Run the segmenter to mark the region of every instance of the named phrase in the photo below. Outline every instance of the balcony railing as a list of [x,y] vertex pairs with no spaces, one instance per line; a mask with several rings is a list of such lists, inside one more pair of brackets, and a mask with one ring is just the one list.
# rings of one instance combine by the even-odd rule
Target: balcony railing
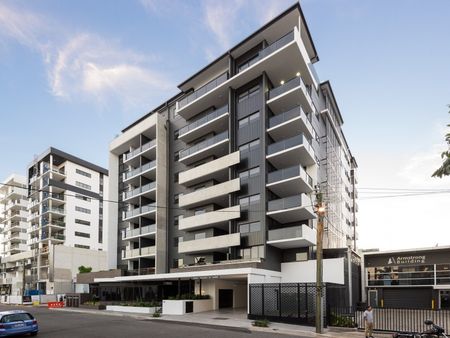
[[147,150],[154,146],[156,144],[156,140],[153,140],[128,153],[124,154],[124,159],[125,161],[130,159]]
[[215,144],[228,138],[228,131],[224,131],[224,132],[218,134],[199,143],[194,145],[191,147],[181,151],[180,154],[180,159],[181,159],[188,156],[193,154],[199,151]]
[[124,257],[126,258],[130,258],[149,255],[154,255],[156,252],[155,246],[151,246],[149,247],[144,247],[130,250],[126,250],[124,253]]
[[55,193],[43,192],[43,199],[51,198],[53,199],[57,199],[63,201],[64,201],[64,194]]
[[60,174],[65,175],[65,173],[64,169],[61,169],[50,166],[48,163],[44,163],[43,168],[43,174],[44,174],[50,171],[54,173],[56,173]]
[[178,109],[182,108],[193,101],[209,92],[223,83],[228,80],[228,72],[225,72],[219,76],[198,89],[184,98],[182,100],[178,101]]
[[138,208],[136,208],[130,211],[125,212],[124,219],[128,218],[142,214],[148,213],[153,211],[156,210],[156,203],[152,203]]
[[308,174],[306,172],[301,166],[295,166],[287,168],[286,168],[272,172],[268,174],[268,184],[292,178],[300,176],[306,178],[307,183],[312,187],[313,185],[313,181],[312,177]]
[[312,147],[309,140],[301,134],[291,138],[283,140],[282,141],[271,144],[268,147],[267,154],[270,155],[274,154],[278,152],[283,151],[296,146],[303,145],[309,150],[312,151]]
[[274,116],[269,119],[269,128],[271,128],[298,117],[302,117],[310,122],[310,120],[300,106],[297,106],[281,114]]
[[298,225],[300,226],[296,226],[278,229],[268,231],[268,241],[273,241],[298,238],[303,237],[304,237],[303,228],[303,227],[308,225]]
[[125,179],[128,179],[141,173],[152,168],[156,167],[156,160],[154,160],[140,167],[125,173],[124,174]]
[[150,224],[152,225],[145,226],[141,228],[134,229],[125,231],[124,234],[124,238],[128,238],[135,237],[141,235],[143,235],[157,231],[156,230],[156,224]]
[[289,209],[302,206],[302,195],[297,195],[293,196],[290,196],[285,198],[273,200],[268,202],[268,206],[267,209],[269,212],[274,211],[279,211],[285,209]]
[[52,220],[51,222],[47,220],[45,220],[42,222],[42,226],[53,225],[61,227],[65,227],[66,225],[67,224],[63,221],[57,220]]
[[65,214],[65,210],[62,208],[47,207],[43,207],[42,212],[43,213],[49,212],[54,213],[60,214],[64,215]]
[[179,130],[179,135],[181,136],[211,121],[224,114],[228,111],[228,105],[226,105],[214,111],[195,121],[184,127]]
[[282,47],[286,45],[290,42],[294,40],[294,31],[290,32],[273,43],[259,52],[255,57],[251,58],[251,60],[244,64],[240,66],[238,72],[241,72],[246,69],[250,67],[262,59],[271,54]]
[[132,191],[124,192],[124,199],[127,199],[132,197],[149,191],[155,188],[156,188],[156,182],[152,182],[147,184],[133,190]]
[[145,268],[129,270],[125,271],[125,275],[128,276],[145,275],[154,274],[155,272],[155,268],[153,267],[148,267],[150,268]]
[[301,77],[297,76],[288,81],[282,85],[275,88],[269,91],[269,100],[274,98],[292,89],[302,85],[303,87],[308,88],[304,83]]

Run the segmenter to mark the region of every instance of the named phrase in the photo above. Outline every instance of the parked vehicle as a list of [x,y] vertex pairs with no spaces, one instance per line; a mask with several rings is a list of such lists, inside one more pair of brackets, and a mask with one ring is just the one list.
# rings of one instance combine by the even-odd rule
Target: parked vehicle
[[393,338],[437,338],[441,337],[445,338],[449,338],[445,333],[445,329],[433,323],[433,321],[429,320],[425,320],[424,323],[426,325],[431,325],[431,328],[421,333],[407,332],[403,332],[395,333],[393,334]]
[[36,319],[29,313],[25,311],[21,310],[14,310],[8,311],[0,312],[0,337],[4,337],[16,335],[21,334],[30,334],[34,336],[38,334],[38,324]]

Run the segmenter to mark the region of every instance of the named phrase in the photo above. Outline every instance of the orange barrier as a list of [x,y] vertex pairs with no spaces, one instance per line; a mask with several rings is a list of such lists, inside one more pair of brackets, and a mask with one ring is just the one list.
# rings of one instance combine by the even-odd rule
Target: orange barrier
[[49,302],[47,303],[48,307],[49,308],[63,308],[64,306],[64,302]]

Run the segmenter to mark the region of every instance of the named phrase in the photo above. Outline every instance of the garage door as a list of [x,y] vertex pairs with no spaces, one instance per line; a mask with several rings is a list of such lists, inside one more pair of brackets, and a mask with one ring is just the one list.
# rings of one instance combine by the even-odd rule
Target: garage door
[[399,308],[431,308],[432,293],[432,289],[428,288],[409,288],[407,289],[384,289],[383,292],[384,307]]

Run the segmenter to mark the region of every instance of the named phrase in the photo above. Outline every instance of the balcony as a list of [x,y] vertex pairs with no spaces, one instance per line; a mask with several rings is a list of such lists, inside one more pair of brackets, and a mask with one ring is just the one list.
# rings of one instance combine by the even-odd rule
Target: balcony
[[196,230],[211,227],[217,227],[221,225],[226,224],[231,220],[241,217],[240,206],[238,205],[231,207],[209,212],[189,217],[180,218],[179,223],[179,230],[188,231]]
[[123,213],[123,221],[131,221],[135,220],[141,216],[154,218],[154,215],[156,211],[156,203],[150,203],[152,204],[145,205],[141,207],[136,208],[130,211],[127,211]]
[[47,233],[42,233],[41,237],[41,241],[45,241],[49,240],[57,242],[64,242],[65,240],[65,235],[63,234],[57,233],[53,234],[53,232],[49,237]]
[[203,181],[206,181],[214,178],[216,180],[220,182],[224,181],[228,179],[228,169],[232,166],[238,164],[240,161],[240,151],[235,152],[224,156],[180,173],[179,176],[179,184],[188,185],[194,185]]
[[132,259],[144,257],[152,257],[156,255],[156,247],[154,246],[149,246],[151,247],[146,247],[123,251],[123,259]]
[[240,233],[234,233],[232,234],[224,235],[194,240],[188,241],[179,242],[178,251],[180,253],[190,253],[188,254],[207,252],[226,252],[230,247],[239,246],[241,242]]
[[277,141],[287,138],[293,137],[297,135],[302,133],[309,139],[313,139],[313,129],[310,121],[305,113],[299,105],[283,113],[274,116],[270,118],[269,123],[269,128],[267,131],[272,138]]
[[47,227],[45,226],[59,228],[64,228],[66,227],[66,223],[63,221],[59,220],[55,220],[47,221],[49,220],[44,220],[42,223],[42,227]]
[[214,156],[219,157],[224,155],[228,153],[228,144],[229,140],[228,131],[223,132],[196,144],[180,152],[179,161],[187,165],[191,164],[195,162],[210,156]]
[[52,214],[60,216],[64,216],[65,215],[65,211],[64,208],[48,207],[43,207],[42,210],[42,214],[48,213],[52,213]]
[[27,207],[27,203],[23,200],[22,199],[18,200],[10,201],[11,202],[7,203],[4,210],[6,211],[11,210],[15,210],[19,209],[19,211],[21,207],[25,208]]
[[308,193],[313,191],[313,179],[306,172],[302,167],[297,165],[292,167],[287,168],[268,173],[267,183],[266,187],[278,196],[283,197],[291,196],[300,193]]
[[61,168],[61,169],[50,165],[49,163],[44,163],[43,167],[43,171],[42,175],[44,175],[48,173],[52,173],[53,175],[52,174],[53,179],[55,179],[60,180],[65,178],[66,176],[65,170]]
[[[289,78],[299,72],[304,76],[308,83],[313,82],[310,67],[311,63],[308,57],[305,59],[301,52],[303,47],[299,31],[296,27],[294,30],[276,40],[272,40],[274,37],[265,37],[270,42],[274,41],[269,46],[262,50],[249,62],[245,65],[240,65],[239,72],[231,78],[227,80],[224,78],[215,83],[215,87],[211,86],[209,91],[202,92],[201,95],[197,94],[187,101],[179,102],[177,108],[178,112],[184,119],[189,119],[209,107],[219,103],[227,104],[228,88],[239,88],[260,75],[265,71],[274,83],[279,83],[281,80]],[[185,84],[182,89],[186,90],[190,87],[195,86],[195,82],[200,82],[202,77],[207,75],[203,72],[196,80],[192,80],[189,84]]]
[[131,165],[133,164],[137,164],[139,163],[138,158],[138,156],[143,155],[148,155],[154,157],[156,152],[156,139],[154,139],[135,149],[123,155],[123,162]]
[[267,216],[275,220],[280,223],[287,223],[296,222],[302,220],[312,219],[316,217],[312,206],[313,202],[309,197],[304,194],[300,194],[270,201],[268,202],[267,211]]
[[228,127],[228,118],[229,114],[227,105],[220,108],[209,113],[201,118],[194,121],[179,130],[179,134],[178,138],[187,143],[191,142],[196,139],[204,135],[211,133],[217,133],[229,128]]
[[125,240],[139,239],[140,237],[153,238],[155,237],[156,231],[156,224],[151,224],[153,225],[148,225],[140,228],[129,230],[124,231],[122,234],[122,239]]
[[51,199],[52,201],[52,205],[55,206],[61,205],[65,203],[65,195],[60,193],[52,193],[44,191],[43,193],[43,197],[42,201],[46,200],[47,199]]
[[192,208],[201,205],[214,203],[220,205],[228,205],[228,195],[233,192],[240,190],[240,179],[236,177],[236,179],[201,189],[195,191],[187,194],[180,195],[179,200],[179,206],[182,208]]
[[138,202],[140,196],[144,196],[151,199],[155,200],[156,196],[156,182],[152,182],[142,186],[131,191],[128,191],[123,193],[123,201],[130,203]]
[[269,145],[267,149],[267,154],[266,159],[277,168],[284,168],[296,165],[301,165],[308,166],[313,165],[316,163],[313,149],[309,141],[301,134],[294,137],[277,142]]
[[310,87],[307,87],[300,76],[297,76],[283,84],[269,91],[269,94],[267,103],[272,111],[284,111],[292,107],[296,106],[300,106],[304,109],[309,113],[313,113],[314,108],[310,94]]
[[136,184],[139,180],[139,176],[143,176],[150,179],[155,180],[156,176],[156,160],[155,160],[135,169],[129,171],[123,174],[123,181],[126,183],[133,184],[133,179],[135,179]]
[[268,239],[267,244],[282,249],[289,249],[294,248],[307,247],[316,245],[316,231],[308,226],[306,225],[300,225],[296,226],[272,230],[268,230]]

